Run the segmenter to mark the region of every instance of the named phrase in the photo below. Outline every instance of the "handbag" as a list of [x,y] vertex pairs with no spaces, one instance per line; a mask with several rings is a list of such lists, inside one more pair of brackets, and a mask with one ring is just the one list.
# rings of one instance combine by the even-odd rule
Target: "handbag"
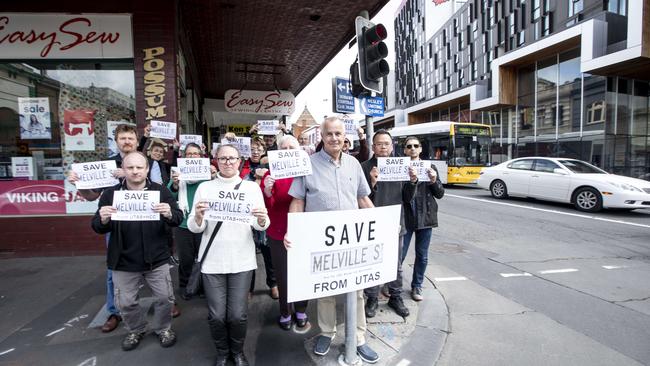
[[195,262],[192,267],[191,272],[187,284],[185,288],[185,296],[190,297],[194,296],[200,293],[202,289],[202,281],[201,270],[202,264],[206,257],[212,243],[223,222],[219,221],[212,234],[205,250],[200,260]]
[[[190,297],[194,296],[200,293],[202,289],[202,277],[201,272],[202,264],[205,259],[214,240],[219,230],[223,223],[222,221],[219,221],[216,226],[212,233],[203,255],[199,261],[195,261],[192,267],[191,272],[185,290],[185,296]],[[234,187],[235,190],[238,190],[241,184],[241,182]]]

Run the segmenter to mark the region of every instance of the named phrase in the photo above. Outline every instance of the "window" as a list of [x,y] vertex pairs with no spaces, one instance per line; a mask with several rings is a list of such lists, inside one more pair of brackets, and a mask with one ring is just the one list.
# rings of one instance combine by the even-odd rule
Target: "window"
[[531,3],[531,16],[532,20],[537,20],[541,15],[541,1],[543,0],[532,0]]
[[523,160],[518,160],[513,162],[508,165],[508,168],[512,169],[521,170],[532,170],[533,163],[534,159],[521,159]]
[[536,159],[535,162],[534,170],[537,171],[542,172],[553,173],[554,169],[559,168],[561,169],[561,167],[552,161],[543,159]]
[[569,0],[568,3],[568,8],[569,6],[568,12],[568,16],[571,17],[579,13],[583,10],[583,0]]
[[604,122],[605,112],[604,114],[605,108],[605,101],[597,101],[590,104],[587,108],[587,119],[586,124],[592,124]]
[[620,15],[626,16],[626,0],[605,0],[604,2],[605,8],[605,10],[611,12],[616,13]]

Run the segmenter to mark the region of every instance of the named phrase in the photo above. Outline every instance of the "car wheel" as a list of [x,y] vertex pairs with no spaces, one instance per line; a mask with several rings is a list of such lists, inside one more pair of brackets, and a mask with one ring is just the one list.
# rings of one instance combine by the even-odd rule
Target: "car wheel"
[[491,195],[495,198],[500,199],[502,199],[508,197],[506,184],[501,180],[496,180],[491,183],[490,188]]
[[576,209],[581,211],[590,212],[596,212],[602,210],[602,198],[599,192],[593,188],[589,187],[584,187],[577,190],[574,194],[574,198],[573,202]]

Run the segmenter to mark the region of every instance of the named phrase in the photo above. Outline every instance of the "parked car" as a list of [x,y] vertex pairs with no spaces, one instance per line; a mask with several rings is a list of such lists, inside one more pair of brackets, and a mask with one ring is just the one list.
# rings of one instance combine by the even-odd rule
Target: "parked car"
[[573,204],[579,211],[596,212],[604,208],[630,209],[650,208],[650,182],[643,180],[608,173],[586,162],[580,160],[564,158],[532,157],[524,157],[507,161],[495,166],[483,169],[477,182],[480,187],[490,190],[492,196],[501,199],[511,196],[528,197],[544,200],[569,203]]

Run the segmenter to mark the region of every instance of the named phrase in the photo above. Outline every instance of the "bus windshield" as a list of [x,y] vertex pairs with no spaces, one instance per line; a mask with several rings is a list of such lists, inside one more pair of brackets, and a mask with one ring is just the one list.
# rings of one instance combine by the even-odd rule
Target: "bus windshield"
[[485,136],[467,135],[457,134],[454,138],[454,143],[453,156],[450,162],[450,165],[459,166],[485,166],[489,161],[490,136]]

